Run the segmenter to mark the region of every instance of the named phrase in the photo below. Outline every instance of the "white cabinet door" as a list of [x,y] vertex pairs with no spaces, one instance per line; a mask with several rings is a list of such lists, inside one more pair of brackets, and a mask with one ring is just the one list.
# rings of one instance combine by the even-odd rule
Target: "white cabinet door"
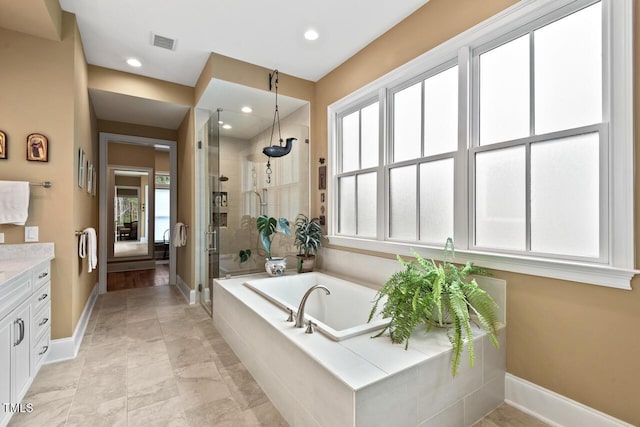
[[14,340],[13,355],[13,370],[14,376],[12,401],[16,403],[20,401],[26,392],[30,377],[30,352],[31,348],[30,341],[30,327],[31,323],[30,304],[25,304],[14,312],[11,317],[15,323],[14,332],[16,335]]
[[10,414],[6,412],[4,404],[10,403],[11,397],[11,372],[10,368],[11,364],[11,355],[13,344],[11,338],[12,336],[13,318],[6,318],[0,322],[0,425],[3,425],[4,420],[8,418]]

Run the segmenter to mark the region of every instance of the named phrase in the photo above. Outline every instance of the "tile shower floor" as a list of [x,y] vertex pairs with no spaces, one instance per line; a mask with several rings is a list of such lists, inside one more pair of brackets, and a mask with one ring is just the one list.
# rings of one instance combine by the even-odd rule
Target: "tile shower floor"
[[[8,426],[235,426],[288,426],[284,420],[215,328],[206,312],[199,305],[189,306],[174,286],[158,286],[109,293],[99,296],[90,319],[81,349],[76,359],[43,366],[22,403],[32,403],[33,412],[15,414]],[[525,427],[546,425],[508,406],[503,405],[477,424],[482,427],[511,426]]]

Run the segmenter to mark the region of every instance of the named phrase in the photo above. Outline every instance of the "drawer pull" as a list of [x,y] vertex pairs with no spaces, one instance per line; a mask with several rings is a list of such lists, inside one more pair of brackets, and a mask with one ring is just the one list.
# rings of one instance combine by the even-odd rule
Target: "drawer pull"
[[48,272],[44,272],[38,276],[38,279],[42,279],[48,276]]
[[40,321],[39,326],[43,326],[44,325],[48,322],[49,318],[45,318],[47,317],[44,318]]
[[39,352],[39,356],[43,355],[44,354],[48,351],[49,346],[48,345],[44,345],[46,346],[43,346],[41,351]]
[[49,294],[45,293],[41,295],[42,296],[38,298],[38,301],[41,301],[47,298],[49,296],[47,295]]

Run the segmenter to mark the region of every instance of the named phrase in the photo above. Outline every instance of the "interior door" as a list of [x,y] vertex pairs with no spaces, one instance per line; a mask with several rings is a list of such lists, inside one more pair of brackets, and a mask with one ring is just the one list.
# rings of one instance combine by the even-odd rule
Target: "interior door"
[[221,109],[211,115],[207,125],[207,129],[203,148],[206,148],[206,161],[205,196],[205,206],[207,226],[204,232],[206,268],[207,280],[200,294],[202,306],[211,314],[212,306],[213,280],[219,277],[220,259],[219,236],[220,238],[220,223],[219,219],[220,211],[219,203],[215,203],[215,197],[220,191],[219,187],[220,161],[220,135],[219,126]]

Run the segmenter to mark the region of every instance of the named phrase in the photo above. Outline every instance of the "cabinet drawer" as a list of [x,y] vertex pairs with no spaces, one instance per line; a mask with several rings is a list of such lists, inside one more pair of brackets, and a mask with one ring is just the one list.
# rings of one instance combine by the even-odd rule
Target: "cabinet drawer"
[[46,262],[35,268],[34,267],[33,273],[34,285],[34,289],[37,289],[42,286],[50,280],[51,271],[50,270],[50,262]]
[[35,291],[32,297],[31,301],[32,309],[34,313],[38,311],[46,305],[50,305],[50,290],[51,286],[49,281],[45,286],[40,289]]
[[46,358],[47,354],[49,350],[50,342],[50,327],[46,327],[47,331],[40,338],[32,348],[31,359],[31,369],[32,375],[34,378],[38,370]]
[[50,327],[50,314],[51,312],[50,305],[46,305],[32,317],[31,334],[32,332],[32,343],[36,343],[36,341],[40,339],[41,334]]
[[27,300],[32,293],[33,287],[33,282],[30,273],[27,273],[0,285],[0,320],[7,315],[22,303]]

